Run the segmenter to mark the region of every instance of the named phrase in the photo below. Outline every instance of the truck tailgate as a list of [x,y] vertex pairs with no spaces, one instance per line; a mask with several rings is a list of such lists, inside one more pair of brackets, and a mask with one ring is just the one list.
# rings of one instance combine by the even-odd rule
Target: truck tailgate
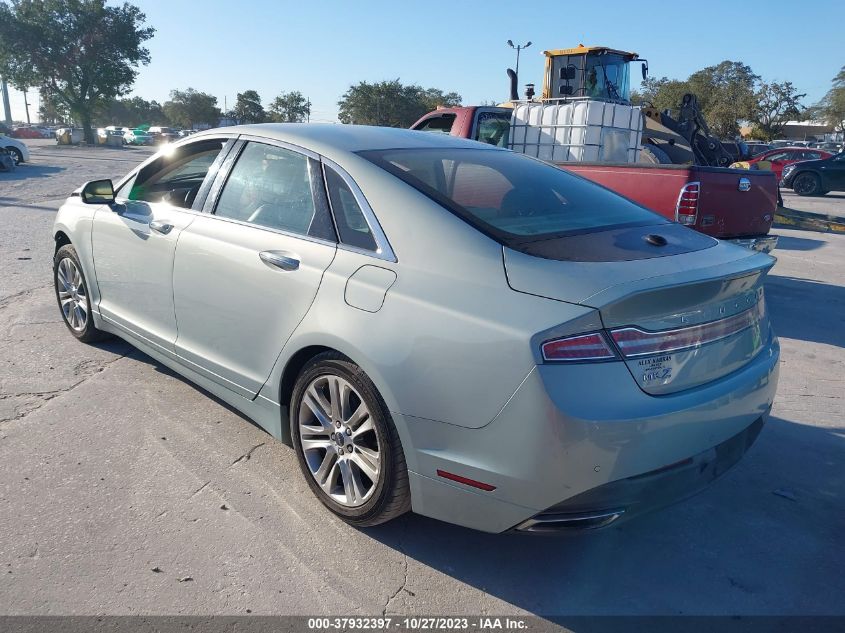
[[558,163],[559,167],[581,175],[675,221],[677,206],[684,186],[691,183],[699,183],[698,196],[698,212],[691,228],[720,239],[737,238],[766,235],[770,230],[776,208],[777,196],[777,184],[774,174],[770,172],[695,166],[671,165],[578,163]]

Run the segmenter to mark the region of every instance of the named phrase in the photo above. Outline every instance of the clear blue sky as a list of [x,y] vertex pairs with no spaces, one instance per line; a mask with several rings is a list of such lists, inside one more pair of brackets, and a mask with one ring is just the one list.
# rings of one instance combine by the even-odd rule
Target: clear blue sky
[[[543,49],[599,44],[634,51],[649,59],[651,75],[685,78],[694,71],[727,59],[745,62],[766,80],[790,80],[806,95],[806,106],[824,96],[833,77],[845,63],[845,0],[701,1],[699,14],[682,15],[684,7],[695,8],[695,3],[606,0],[602,2],[463,0],[424,2],[372,0],[294,0],[135,0],[157,33],[148,43],[152,62],[141,69],[132,94],[164,102],[171,89],[193,88],[216,95],[222,108],[225,96],[231,108],[237,93],[255,88],[266,104],[281,91],[299,90],[312,100],[312,120],[336,121],[338,99],[354,82],[393,79],[460,93],[466,105],[485,100],[504,100],[508,94],[505,68],[514,66],[515,52],[506,45],[508,38],[517,43],[534,42],[520,57],[520,83],[542,83]],[[23,96],[12,90],[13,116],[23,119]],[[37,96],[30,92],[31,114],[37,110]]]

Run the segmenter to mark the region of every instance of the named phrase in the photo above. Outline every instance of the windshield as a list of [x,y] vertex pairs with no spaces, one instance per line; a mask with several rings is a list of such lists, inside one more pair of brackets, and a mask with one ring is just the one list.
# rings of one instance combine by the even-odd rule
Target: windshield
[[619,55],[613,54],[605,54],[603,55],[588,55],[586,63],[585,88],[585,96],[600,99],[630,101],[630,90],[629,67],[628,62]]
[[592,182],[541,161],[507,151],[478,149],[426,148],[422,149],[398,149],[361,152],[362,156],[406,182],[495,239],[510,246],[573,234],[594,232],[627,226],[662,224],[667,222],[662,217]]

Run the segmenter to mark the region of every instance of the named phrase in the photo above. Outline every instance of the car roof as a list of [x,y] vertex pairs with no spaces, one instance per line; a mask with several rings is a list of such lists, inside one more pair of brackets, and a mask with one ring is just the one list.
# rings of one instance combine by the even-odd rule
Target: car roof
[[495,146],[448,135],[404,129],[359,125],[292,123],[269,123],[265,124],[242,125],[208,130],[192,135],[192,140],[222,132],[260,136],[300,146],[328,157],[342,153],[370,150],[444,147],[500,150]]
[[803,146],[781,146],[783,147],[774,148],[769,152],[780,152],[784,151],[795,150],[804,151],[813,149],[817,149],[819,148],[814,148]]

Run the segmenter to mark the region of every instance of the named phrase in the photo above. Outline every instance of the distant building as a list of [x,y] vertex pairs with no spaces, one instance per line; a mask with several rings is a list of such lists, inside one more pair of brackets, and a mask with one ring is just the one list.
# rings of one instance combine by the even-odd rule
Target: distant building
[[[834,133],[834,126],[828,124],[822,121],[788,121],[779,137],[786,140],[816,141],[831,140],[837,140],[841,133]],[[752,128],[749,124],[740,128],[740,132],[743,137],[747,137],[751,134]]]
[[797,140],[823,140],[829,134],[833,133],[835,127],[822,121],[788,121],[783,131],[782,135],[784,139]]

